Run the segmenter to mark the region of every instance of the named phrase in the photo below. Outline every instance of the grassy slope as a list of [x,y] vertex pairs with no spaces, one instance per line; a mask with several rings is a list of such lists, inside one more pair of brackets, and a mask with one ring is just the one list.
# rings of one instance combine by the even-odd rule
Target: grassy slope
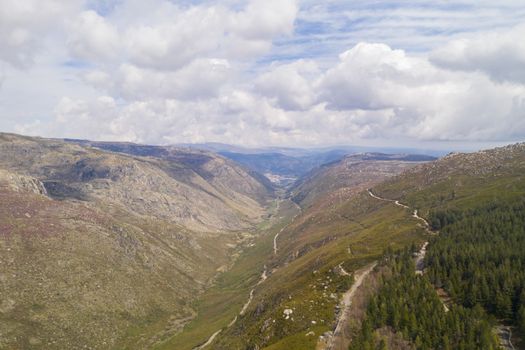
[[386,198],[399,199],[420,210],[423,216],[427,215],[430,210],[455,208],[462,209],[475,207],[494,199],[511,201],[516,198],[522,197],[525,192],[525,144],[519,144],[471,154],[459,154],[448,156],[437,162],[428,164],[412,170],[405,176],[398,177],[377,186],[374,190]]
[[[18,193],[2,188],[0,194],[3,205],[0,211],[1,230],[0,235],[1,293],[4,297],[0,319],[0,330],[3,336],[0,342],[0,348],[73,348],[85,345],[97,348],[125,348],[128,343],[134,348],[147,347],[148,341],[162,323],[165,327],[169,320],[185,317],[189,311],[185,302],[200,289],[192,279],[206,280],[221,263],[226,263],[228,259],[221,250],[227,249],[226,244],[235,241],[236,237],[223,236],[214,238],[208,237],[200,244],[210,244],[214,248],[207,250],[208,256],[201,256],[182,246],[170,246],[165,236],[175,233],[184,234],[180,228],[162,221],[150,222],[121,214],[108,215],[108,208],[90,208],[83,204],[52,201],[42,196],[28,193]],[[187,273],[191,270],[199,272],[192,276]],[[124,331],[139,328],[140,332]],[[184,291],[177,285],[187,285]]]
[[[273,260],[273,265],[276,269],[266,282],[257,288],[254,299],[246,314],[237,321],[235,325],[220,335],[210,348],[215,349],[243,349],[256,344],[262,348],[290,350],[297,349],[314,349],[319,335],[332,329],[335,316],[335,308],[339,297],[351,284],[349,277],[340,275],[336,266],[342,263],[346,271],[354,271],[379,257],[387,246],[398,246],[422,240],[423,232],[419,230],[405,210],[369,199],[365,194],[361,194],[352,201],[347,203],[330,214],[330,220],[311,219],[297,226],[293,225],[283,232],[280,242],[283,246],[281,254]],[[288,308],[293,310],[292,319],[286,320],[283,315],[283,311]],[[300,255],[290,259],[289,252],[304,251]],[[341,217],[341,213],[352,216],[350,220]],[[314,335],[306,336],[308,332],[314,332]]]
[[156,345],[155,349],[167,349],[188,350],[203,343],[215,332],[226,327],[238,314],[248,299],[250,291],[258,282],[266,264],[273,253],[273,238],[276,232],[286,225],[290,217],[294,215],[296,208],[285,201],[278,205],[276,200],[274,204],[270,209],[275,215],[259,225],[259,233],[252,245],[244,250],[228,271],[220,275],[215,281],[213,286],[198,299],[193,306],[196,311],[196,317],[187,324],[181,332],[172,337],[165,339]]
[[229,324],[240,311],[247,299],[250,291],[258,281],[263,269],[264,263],[271,252],[273,239],[271,235],[267,234],[259,238],[257,244],[243,252],[231,269],[221,275],[215,282],[214,286],[203,294],[193,306],[198,316],[185,326],[183,332],[157,345],[154,349],[173,349],[188,350],[206,341],[213,333]]
[[[384,249],[390,245],[399,247],[413,242],[420,243],[425,235],[407,211],[391,204],[371,199],[363,193],[339,206],[303,213],[279,238],[279,256],[273,260],[273,266],[278,268],[263,286],[257,289],[254,301],[246,314],[232,328],[220,335],[210,348],[217,349],[241,349],[257,346],[266,349],[314,349],[318,334],[331,329],[336,301],[329,296],[346,283],[333,269],[341,262],[347,271],[352,271],[379,257]],[[525,194],[525,146],[518,145],[475,154],[463,154],[450,156],[438,162],[427,164],[375,187],[375,191],[387,198],[399,199],[415,208],[424,216],[431,210],[450,208],[469,208],[497,198],[510,201]],[[284,319],[283,312],[287,307],[293,310],[293,321]],[[315,332],[315,337],[306,336],[311,331]]]
[[365,160],[363,155],[346,156],[343,160],[323,166],[314,170],[304,178],[291,189],[291,195],[294,201],[298,203],[304,208],[318,204],[318,200],[322,197],[331,194],[335,194],[340,190],[349,190],[358,188],[363,184],[375,183],[389,177],[422,163],[419,162],[410,162],[394,160]]

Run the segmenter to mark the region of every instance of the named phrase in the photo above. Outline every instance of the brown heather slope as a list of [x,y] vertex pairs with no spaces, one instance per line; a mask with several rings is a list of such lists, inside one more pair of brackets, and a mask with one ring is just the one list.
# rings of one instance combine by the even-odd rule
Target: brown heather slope
[[[264,205],[270,194],[265,186],[241,168],[212,154],[170,151],[184,158],[186,163],[168,159],[124,155],[56,141],[0,133],[0,296],[0,349],[143,349],[179,331],[194,314],[190,304],[209,284],[217,270],[229,265],[241,246],[250,238],[253,227],[265,212]],[[230,181],[237,181],[239,187],[231,189]],[[187,166],[194,156],[197,165]]]

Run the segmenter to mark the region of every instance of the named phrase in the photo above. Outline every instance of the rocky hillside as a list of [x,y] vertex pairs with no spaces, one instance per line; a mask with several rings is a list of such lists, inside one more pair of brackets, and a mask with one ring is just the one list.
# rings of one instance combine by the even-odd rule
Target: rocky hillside
[[398,174],[408,169],[424,162],[435,160],[434,157],[419,155],[368,153],[345,156],[342,160],[329,163],[315,169],[307,175],[300,179],[290,191],[292,200],[303,207],[311,205],[316,199],[326,195],[345,197],[345,192],[351,190],[362,189],[367,186]]
[[[190,169],[204,178],[212,180],[227,191],[234,190],[263,202],[267,200],[269,194],[273,194],[274,189],[272,184],[267,178],[256,172],[247,168],[243,168],[237,163],[233,162],[227,158],[218,156],[218,153],[188,147],[160,146],[144,145],[129,143],[103,142],[95,142],[91,141],[66,139],[65,141],[85,146],[93,147],[109,151],[138,156],[151,157],[157,158],[181,164],[186,168]],[[255,183],[251,177],[257,180]]]
[[265,205],[271,194],[267,187],[243,169],[219,156],[204,152],[185,152],[173,149],[164,157],[127,155],[61,141],[0,134],[0,282],[0,348],[4,349],[145,349],[180,330],[195,315],[191,302],[208,287],[215,275],[229,266],[242,246],[250,243],[254,227],[266,212]]
[[463,205],[468,206],[481,199],[485,201],[491,200],[496,196],[521,197],[521,185],[525,168],[525,142],[512,145],[471,153],[452,153],[436,161],[412,169],[402,176],[393,178],[377,187],[376,192],[389,198],[398,199],[407,202],[418,208],[426,215],[432,208],[444,205]]
[[143,215],[150,215],[163,218],[191,229],[206,231],[229,230],[246,228],[262,216],[267,201],[271,195],[271,189],[242,168],[219,156],[207,152],[172,149],[158,149],[159,156],[142,157],[120,154],[54,140],[36,139],[4,134],[0,138],[0,168],[36,178],[43,183],[50,197],[61,199],[71,199],[95,201],[103,201]]

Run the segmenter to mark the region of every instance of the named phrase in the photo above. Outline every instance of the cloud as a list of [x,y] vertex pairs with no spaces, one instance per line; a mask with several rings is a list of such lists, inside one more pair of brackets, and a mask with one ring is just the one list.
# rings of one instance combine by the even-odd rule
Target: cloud
[[2,66],[0,66],[0,92],[5,79],[5,74],[2,68]]
[[398,137],[403,136],[423,140],[495,140],[504,139],[510,135],[525,135],[521,120],[525,117],[522,106],[525,100],[525,86],[495,83],[483,74],[475,72],[452,72],[432,65],[427,59],[408,55],[403,50],[394,50],[383,44],[361,43],[340,55],[340,62],[324,74],[319,83],[321,102],[325,102],[328,108],[334,110],[349,110],[380,111],[387,112],[382,117],[369,120],[365,112],[363,119],[374,134],[383,137]]
[[23,1],[13,0],[3,0],[0,9],[0,60],[8,63],[19,68],[28,68],[33,62],[34,56],[42,47],[44,42],[49,35],[63,26],[64,18],[67,18],[78,10],[80,4],[79,0],[64,1],[56,0],[27,0]]
[[110,24],[107,20],[96,13],[95,11],[90,10],[81,12],[71,23],[69,28],[70,33],[68,45],[73,55],[86,61],[95,60],[108,60],[115,57],[118,51],[119,41],[119,35],[115,27]]
[[[498,141],[519,138],[525,136],[525,85],[496,83],[483,73],[452,71],[434,66],[428,59],[407,54],[402,50],[395,50],[384,44],[361,43],[339,55],[339,62],[326,70],[320,69],[314,62],[302,61],[271,67],[256,78],[250,89],[230,82],[223,88],[228,75],[228,65],[225,61],[199,60],[192,63],[185,69],[168,74],[129,65],[121,67],[119,86],[112,88],[121,93],[129,101],[119,106],[113,98],[104,96],[89,100],[62,99],[54,112],[54,121],[45,125],[21,125],[18,130],[25,133],[46,133],[50,135],[155,143],[216,141],[227,142],[235,141],[246,145],[311,144],[341,144],[371,140],[448,141]],[[94,73],[92,79],[104,81],[106,75]],[[180,84],[193,78],[194,85]],[[220,72],[212,72],[215,65]]]
[[265,96],[275,99],[277,105],[281,108],[287,110],[305,110],[313,105],[316,99],[315,93],[312,85],[314,79],[317,79],[320,73],[318,65],[313,61],[301,60],[288,64],[272,66],[269,71],[262,74],[257,78],[255,85],[258,92]]
[[[53,112],[54,118],[53,123],[48,123],[37,120],[29,123],[19,124],[15,127],[15,131],[23,134],[38,135],[55,135],[64,137],[81,138],[91,138],[98,139],[106,137],[113,139],[119,139],[119,136],[111,127],[117,114],[117,106],[115,101],[112,97],[106,96],[101,96],[92,100],[77,99],[66,97],[61,98]],[[130,135],[124,135],[125,138]]]
[[346,48],[349,48],[360,42],[377,42],[410,52],[424,53],[448,43],[452,38],[459,38],[467,34],[487,32],[513,27],[522,23],[525,15],[525,8],[522,1],[514,0],[496,2],[483,0],[477,1],[463,0],[451,2],[434,2],[415,0],[408,1],[392,0],[357,1],[337,0],[316,1],[311,0],[303,0],[296,24],[296,34],[285,47],[296,56],[311,57],[312,53],[317,57],[329,60]]
[[492,2],[463,0],[454,6],[419,1],[360,1],[329,0],[322,2],[307,0],[215,0],[193,1],[89,0],[86,7],[56,0],[45,0],[49,7],[40,15],[36,9],[37,1],[29,0],[18,10],[19,2],[7,0],[0,13],[0,59],[7,68],[0,98],[0,124],[20,132],[48,136],[159,143],[216,141],[249,145],[311,145],[359,143],[384,144],[453,141],[486,141],[517,140],[525,137],[525,80],[521,37],[525,35],[523,25],[518,25],[525,8],[516,1]]
[[96,84],[108,84],[109,90],[115,94],[130,101],[151,98],[162,98],[187,100],[209,98],[217,96],[223,86],[233,77],[234,73],[228,61],[223,59],[196,59],[177,71],[167,72],[138,67],[130,64],[123,64],[113,76],[113,81],[109,81],[106,74],[99,72],[94,72],[87,76]]
[[525,25],[520,25],[510,30],[486,33],[469,36],[465,38],[455,40],[444,46],[433,51],[430,56],[430,60],[435,64],[441,67],[455,70],[472,71],[479,71],[485,73],[494,80],[500,82],[504,81],[525,84],[525,39]]
[[119,52],[119,60],[143,68],[172,71],[180,69],[196,59],[215,58],[234,60],[241,60],[265,53],[271,49],[273,40],[278,36],[292,34],[298,7],[295,0],[252,0],[239,10],[219,4],[206,4],[186,6],[178,5],[169,1],[155,0],[145,3],[132,0],[114,6],[107,18],[101,16],[92,10],[82,12],[71,24],[69,46],[74,55],[89,60],[94,63],[104,62]]
[[244,10],[231,15],[229,29],[233,32],[245,39],[266,40],[271,40],[278,35],[286,34],[291,35],[293,31],[293,27],[296,16],[299,9],[297,1],[293,0],[281,1],[283,0],[252,0]]
[[161,69],[178,69],[196,58],[212,54],[217,48],[222,37],[224,30],[221,24],[223,19],[227,14],[224,9],[209,7],[196,7],[186,11],[178,9],[174,5],[167,10],[172,14],[172,18],[168,20],[161,20],[153,24],[144,24],[137,26],[130,24],[123,28],[125,50],[131,63],[145,67]]

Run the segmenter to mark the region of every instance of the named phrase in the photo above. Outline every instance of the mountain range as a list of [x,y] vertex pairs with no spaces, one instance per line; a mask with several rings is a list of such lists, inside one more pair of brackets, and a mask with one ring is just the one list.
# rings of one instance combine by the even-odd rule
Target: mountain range
[[[403,152],[391,153],[374,150],[326,149],[320,150],[270,149],[251,150],[219,144],[159,146],[67,139],[47,139],[0,133],[0,335],[0,349],[244,349],[257,350],[378,348],[399,349],[456,348],[487,348],[510,343],[521,347],[521,294],[525,287],[519,267],[522,261],[519,206],[524,193],[525,146],[521,144],[472,153],[453,153],[440,158]],[[476,254],[469,253],[485,271],[499,271],[497,295],[460,284],[461,277],[480,285],[493,278],[467,265],[464,254],[471,248],[455,251],[454,244],[470,248],[487,241]],[[431,333],[415,304],[455,324],[457,334],[441,324],[441,336]],[[410,298],[396,299],[395,288],[409,288],[425,296],[413,305]],[[473,227],[482,224],[490,228],[482,239],[470,241]],[[501,230],[496,218],[504,216],[516,225]],[[384,295],[390,296],[392,308],[378,308]],[[498,247],[498,260],[491,260],[489,246]],[[442,308],[438,311],[432,309],[432,299]],[[471,328],[477,337],[461,332]],[[513,244],[504,249],[507,235]],[[444,313],[441,302],[451,311]]]

